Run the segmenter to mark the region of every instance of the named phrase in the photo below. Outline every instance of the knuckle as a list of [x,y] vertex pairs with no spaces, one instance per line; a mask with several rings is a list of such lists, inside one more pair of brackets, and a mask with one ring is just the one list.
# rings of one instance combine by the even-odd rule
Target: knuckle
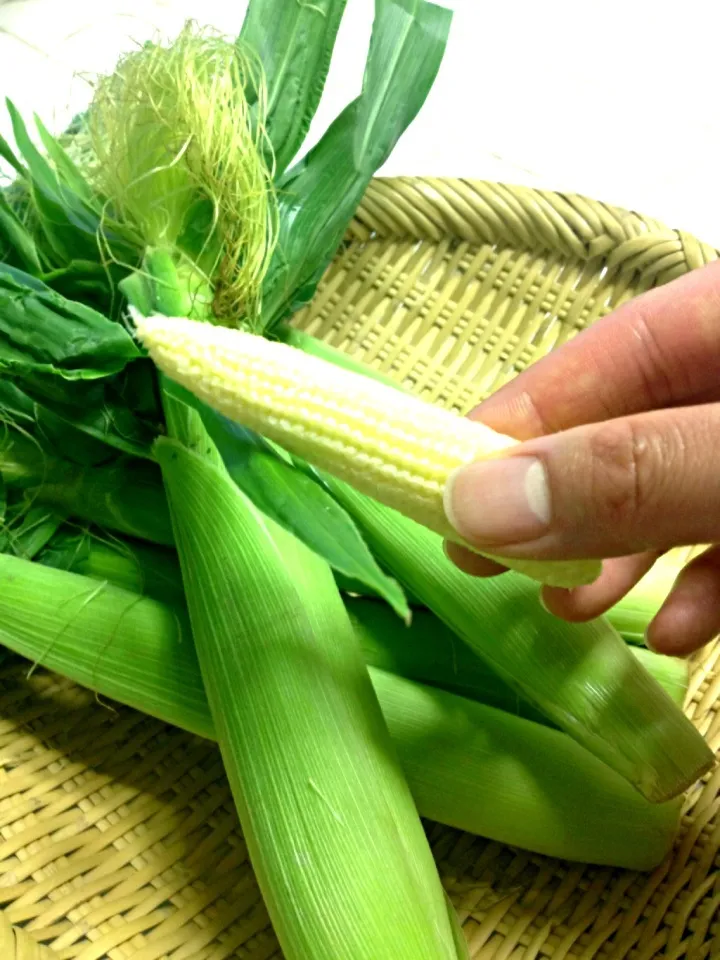
[[683,367],[679,357],[668,357],[665,349],[643,304],[637,304],[632,321],[630,325],[639,346],[634,356],[638,375],[644,386],[644,391],[651,406],[660,406],[676,393],[681,393],[685,384]]
[[620,528],[632,522],[643,510],[651,494],[650,487],[651,478],[650,461],[653,454],[652,444],[647,438],[639,434],[631,420],[619,420],[602,426],[591,434],[590,446],[592,497],[604,518],[614,527]]

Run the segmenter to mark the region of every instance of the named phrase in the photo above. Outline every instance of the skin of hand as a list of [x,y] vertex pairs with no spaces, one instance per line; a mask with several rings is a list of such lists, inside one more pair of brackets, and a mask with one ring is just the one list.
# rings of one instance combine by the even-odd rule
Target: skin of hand
[[[648,629],[646,642],[654,651],[687,657],[720,632],[720,260],[629,301],[529,368],[475,409],[469,416],[522,442],[501,457],[471,464],[455,474],[445,494],[448,519],[468,543],[502,555],[540,559],[603,559],[603,571],[596,583],[571,590],[543,588],[543,603],[553,614],[571,621],[586,621],[602,614],[631,589],[664,551],[676,546],[712,544],[684,568]],[[454,544],[446,543],[447,554],[463,571],[480,576],[498,575],[506,569]]]

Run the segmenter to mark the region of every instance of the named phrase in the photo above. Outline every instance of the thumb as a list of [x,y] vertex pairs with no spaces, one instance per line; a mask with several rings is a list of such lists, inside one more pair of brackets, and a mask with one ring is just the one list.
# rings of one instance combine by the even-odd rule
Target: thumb
[[720,541],[720,403],[663,410],[583,426],[521,443],[499,457],[470,464],[453,475],[444,495],[449,522],[468,543],[499,556],[545,559],[600,559],[677,546]]

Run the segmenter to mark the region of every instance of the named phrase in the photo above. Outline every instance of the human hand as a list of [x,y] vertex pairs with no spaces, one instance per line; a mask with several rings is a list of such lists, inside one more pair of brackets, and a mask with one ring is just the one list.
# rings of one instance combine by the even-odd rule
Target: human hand
[[[459,471],[446,495],[449,518],[466,542],[498,554],[539,559],[604,559],[603,571],[596,583],[571,590],[544,587],[542,600],[552,613],[570,621],[587,621],[605,612],[636,584],[662,553],[674,546],[713,544],[684,568],[649,628],[646,641],[653,650],[674,655],[687,655],[707,643],[720,629],[720,262],[715,262],[630,301],[527,370],[474,410],[469,416],[523,442],[498,459],[477,462]],[[497,575],[505,569],[455,544],[446,544],[449,556],[460,568],[479,576]]]

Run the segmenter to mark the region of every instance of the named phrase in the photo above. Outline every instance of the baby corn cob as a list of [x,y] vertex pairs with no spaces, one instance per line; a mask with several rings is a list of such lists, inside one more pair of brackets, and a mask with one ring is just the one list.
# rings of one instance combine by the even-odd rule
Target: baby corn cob
[[[260,336],[192,320],[162,316],[143,317],[134,311],[133,317],[139,337],[160,370],[222,414],[262,434],[290,451],[446,538],[463,543],[446,518],[442,499],[449,477],[459,467],[512,446],[516,441],[483,425],[455,415],[371,379]],[[485,553],[524,574],[551,585],[569,587],[593,581],[601,570],[598,561],[540,561],[508,559]]]

